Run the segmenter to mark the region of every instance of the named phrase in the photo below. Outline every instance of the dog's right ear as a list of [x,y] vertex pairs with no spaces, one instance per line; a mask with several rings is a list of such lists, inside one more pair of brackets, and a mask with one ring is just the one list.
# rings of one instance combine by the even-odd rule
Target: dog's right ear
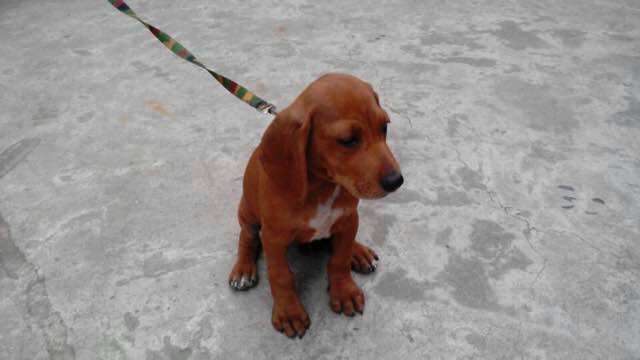
[[303,201],[307,194],[308,180],[306,155],[311,131],[311,114],[300,107],[292,106],[281,111],[271,123],[264,134],[260,143],[261,152],[259,158],[263,168],[269,178],[282,192],[290,194],[295,200]]

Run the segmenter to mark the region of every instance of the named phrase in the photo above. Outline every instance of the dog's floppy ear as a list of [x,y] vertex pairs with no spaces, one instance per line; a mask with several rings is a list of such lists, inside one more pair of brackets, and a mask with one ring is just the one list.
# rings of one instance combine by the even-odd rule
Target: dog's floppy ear
[[307,148],[311,131],[311,113],[300,108],[292,106],[280,112],[268,127],[262,138],[260,148],[261,148],[260,161],[270,180],[282,191],[289,194],[297,200],[302,202],[307,194],[308,179],[307,166]]

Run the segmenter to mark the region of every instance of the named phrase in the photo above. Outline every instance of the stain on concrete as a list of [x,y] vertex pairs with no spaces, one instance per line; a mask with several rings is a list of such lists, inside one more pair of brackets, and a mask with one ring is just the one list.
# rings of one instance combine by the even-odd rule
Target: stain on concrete
[[625,94],[624,98],[627,102],[627,109],[625,110],[614,113],[610,118],[608,122],[621,127],[634,128],[639,129],[640,127],[640,66],[635,66],[631,68],[631,74],[630,79],[623,83]]
[[51,359],[68,360],[75,359],[75,350],[68,342],[68,329],[59,312],[54,310],[49,298],[44,276],[38,275],[35,279],[29,283],[26,292],[26,305],[27,313],[34,321],[41,330],[46,344],[47,351]]
[[440,187],[437,191],[437,197],[434,201],[429,201],[428,204],[447,207],[458,207],[466,205],[472,204],[473,202],[467,195],[464,191],[448,190]]
[[569,48],[579,48],[584,42],[586,38],[586,32],[580,30],[574,29],[556,29],[551,32],[552,36],[560,39],[563,45]]
[[373,35],[368,38],[367,41],[367,42],[372,43],[382,40],[386,38],[386,35],[384,34],[376,34],[378,35]]
[[487,58],[480,58],[453,56],[455,57],[448,57],[436,59],[437,62],[444,63],[454,63],[465,64],[474,67],[492,67],[496,66],[497,62],[496,60]]
[[552,150],[545,144],[541,141],[534,141],[531,146],[531,151],[529,155],[532,158],[539,159],[551,164],[554,164],[567,159],[567,157],[564,153],[557,151]]
[[476,220],[472,225],[472,231],[470,237],[473,255],[466,257],[454,252],[449,251],[449,260],[443,271],[437,275],[436,279],[449,285],[452,289],[452,297],[460,304],[471,308],[505,312],[509,314],[513,314],[513,309],[504,307],[499,304],[495,293],[490,283],[489,278],[497,278],[514,269],[525,269],[533,263],[526,255],[512,245],[516,235],[505,231],[503,227],[496,223],[488,220]]
[[606,33],[606,37],[607,36],[613,40],[625,42],[631,42],[636,40],[636,38],[632,36],[624,34],[608,33]]
[[471,333],[466,335],[465,338],[466,341],[475,348],[483,352],[486,347],[487,343],[486,337],[474,332]]
[[443,230],[439,231],[436,235],[436,244],[443,246],[447,245],[449,242],[453,229],[450,227],[448,227]]
[[443,271],[438,274],[436,279],[445,283],[452,288],[452,297],[460,305],[476,309],[482,309],[492,311],[499,311],[500,307],[495,293],[489,282],[489,278],[486,270],[481,260],[475,257],[469,258],[465,258],[456,253],[450,253],[449,260]]
[[49,103],[44,104],[40,104],[32,118],[34,126],[40,126],[48,124],[52,120],[57,118],[59,114],[59,109],[55,104]]
[[152,350],[147,350],[145,360],[187,360],[192,356],[193,351],[190,347],[186,347],[182,348],[178,346],[172,344],[170,336],[163,336],[163,347],[159,350],[156,351]]
[[447,135],[451,138],[456,136],[461,123],[460,119],[461,120],[465,121],[468,119],[467,115],[463,114],[454,114],[453,116],[448,119],[447,120]]
[[579,122],[575,117],[572,110],[560,103],[558,99],[551,94],[548,86],[535,85],[517,78],[508,78],[499,82],[495,87],[495,93],[501,100],[521,110],[529,128],[540,131],[557,134],[565,134],[579,127]]
[[136,60],[130,63],[137,71],[137,72],[141,74],[152,73],[153,76],[161,78],[165,80],[170,80],[171,72],[168,71],[159,66],[155,65],[148,65],[147,63],[140,61]]
[[212,319],[209,315],[203,317],[200,321],[198,325],[198,329],[193,333],[191,341],[195,346],[197,348],[199,348],[202,341],[211,338],[213,334]]
[[275,27],[274,33],[278,36],[282,37],[286,36],[287,32],[287,27],[284,25],[279,25]]
[[640,94],[640,67],[635,70],[633,81],[637,89],[637,93],[629,86],[627,86],[627,94],[629,95],[623,97],[627,102],[627,109],[617,112],[610,117],[609,122],[621,127],[633,128],[640,129],[640,101],[638,98],[638,94]]
[[419,58],[428,58],[429,54],[425,52],[425,49],[421,46],[413,44],[407,44],[400,46],[400,49],[406,53],[407,53]]
[[508,68],[504,70],[505,75],[506,74],[510,74],[515,73],[522,72],[523,70],[520,66],[512,64],[511,63]]
[[175,119],[175,115],[165,107],[165,105],[157,101],[153,100],[147,100],[146,102],[145,100],[145,105],[150,109],[155,112],[170,119]]
[[380,246],[385,243],[390,233],[392,225],[397,221],[397,217],[395,215],[387,214],[383,214],[381,215],[376,215],[376,221],[375,221],[371,235],[372,242],[376,245]]
[[535,263],[523,253],[520,249],[513,247],[507,251],[507,253],[502,256],[497,257],[489,263],[490,267],[488,270],[488,275],[490,278],[497,279],[514,270],[518,270],[525,271],[529,266]]
[[486,190],[486,187],[483,182],[483,176],[481,170],[477,171],[471,169],[465,166],[466,167],[461,167],[456,170],[456,175],[458,176],[462,183],[463,188],[468,191],[473,189]]
[[281,42],[283,41],[272,44],[267,48],[268,54],[276,58],[285,59],[283,58],[288,58],[292,57],[296,55],[296,51],[294,47],[288,42]]
[[162,349],[157,350],[147,349],[145,355],[145,360],[208,360],[220,357],[212,355],[210,351],[202,342],[209,339],[213,336],[213,331],[211,315],[205,314],[199,322],[197,329],[190,334],[188,344],[183,347],[173,344],[170,336],[164,336]]
[[89,50],[85,49],[76,49],[72,50],[74,54],[81,56],[90,56],[92,54]]
[[77,121],[81,123],[84,123],[92,119],[94,115],[94,111],[89,111],[77,117]]
[[621,127],[636,128],[640,128],[640,102],[636,97],[626,96],[625,99],[628,103],[628,107],[626,110],[622,111],[616,113],[611,117],[610,122],[616,125]]
[[381,200],[382,202],[394,204],[404,204],[408,203],[415,202],[427,203],[429,200],[420,192],[415,190],[409,189],[404,189],[403,187],[402,191],[395,192]]
[[267,84],[266,84],[262,81],[258,80],[257,82],[256,80],[255,90],[259,93],[265,93],[268,89]]
[[421,45],[428,47],[432,47],[435,45],[439,45],[443,44],[452,45],[462,46],[467,48],[471,50],[479,50],[487,48],[481,44],[477,42],[475,38],[470,36],[466,33],[459,32],[445,33],[441,33],[432,31],[420,37],[420,41]]
[[630,284],[619,284],[615,290],[614,294],[614,298],[619,305],[625,305],[636,302],[640,302],[640,293],[637,288]]
[[22,267],[28,264],[24,255],[14,242],[11,236],[9,225],[5,221],[0,213],[0,267],[7,276],[12,279],[18,279]]
[[511,247],[512,242],[516,237],[514,234],[506,232],[503,227],[493,221],[485,220],[476,220],[472,225],[472,231],[470,236],[471,244],[471,248],[476,254],[485,259],[490,260],[502,255]]
[[524,270],[534,263],[522,251],[513,245],[516,235],[508,232],[499,224],[489,220],[475,220],[472,225],[472,230],[470,237],[471,244],[470,248],[478,258],[483,260],[487,267],[487,275],[492,278],[498,278],[515,269]]
[[385,60],[377,63],[382,67],[386,67],[390,69],[395,71],[401,78],[416,79],[422,78],[426,75],[430,73],[435,72],[439,69],[439,66],[420,62],[392,61]]
[[517,22],[509,20],[498,23],[499,29],[495,31],[488,31],[501,40],[505,45],[516,50],[523,50],[529,48],[542,48],[550,46],[533,31],[524,31]]
[[20,163],[40,144],[41,140],[38,138],[27,138],[19,141],[11,145],[0,153],[0,179],[6,175]]
[[382,297],[391,298],[395,300],[406,301],[412,301],[412,302],[424,300],[425,296],[425,291],[434,287],[429,281],[420,281],[409,278],[408,279],[406,270],[402,269],[396,269],[393,271],[387,271],[383,273],[380,279],[373,288],[374,292]]
[[128,311],[127,313],[125,313],[123,317],[126,328],[130,331],[135,331],[135,330],[140,324],[140,322],[138,318]]
[[28,279],[24,297],[13,300],[23,308],[24,316],[31,321],[41,331],[49,357],[58,360],[75,360],[75,349],[68,343],[68,329],[60,313],[54,309],[50,301],[44,276],[39,274],[35,266],[29,262],[12,238],[9,226],[0,213],[0,264],[3,270],[13,280]]
[[125,115],[121,115],[123,116],[118,117],[117,121],[121,124],[125,126],[128,125],[130,118],[129,120],[129,116]]
[[101,344],[97,352],[97,359],[102,360],[126,360],[130,359],[127,356],[126,351],[120,343],[116,339],[112,339],[109,341]]
[[616,271],[623,273],[633,274],[636,278],[640,272],[640,252],[632,247],[624,246],[626,247],[622,248],[621,255],[615,262],[615,267]]
[[206,360],[216,358],[205,345],[201,343],[204,341],[210,339],[214,336],[214,331],[212,325],[212,318],[210,315],[206,315],[198,322],[198,327],[195,332],[191,335],[190,346],[193,350],[194,348],[192,359],[195,360]]
[[181,258],[174,260],[167,259],[162,252],[157,252],[143,261],[143,273],[145,277],[150,277],[155,278],[172,272],[186,269],[197,264],[197,260],[190,258]]

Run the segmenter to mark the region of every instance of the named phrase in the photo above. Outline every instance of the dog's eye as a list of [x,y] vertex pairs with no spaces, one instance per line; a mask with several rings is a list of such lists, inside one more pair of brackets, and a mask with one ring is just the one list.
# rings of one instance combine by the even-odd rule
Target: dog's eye
[[356,136],[351,136],[351,137],[344,139],[338,139],[337,142],[341,145],[348,148],[352,148],[356,146],[360,143],[360,139]]
[[385,135],[387,134],[387,123],[383,123],[385,124],[382,124],[381,128],[381,132]]

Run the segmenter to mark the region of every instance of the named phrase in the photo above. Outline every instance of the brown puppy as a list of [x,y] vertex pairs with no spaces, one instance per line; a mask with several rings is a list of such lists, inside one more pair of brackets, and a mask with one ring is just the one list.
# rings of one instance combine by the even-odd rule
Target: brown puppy
[[376,254],[369,248],[355,241],[358,225],[357,205],[360,199],[380,198],[400,187],[403,182],[399,167],[386,142],[388,115],[380,106],[377,95],[370,85],[352,76],[339,74],[330,74],[321,77],[306,88],[292,104],[277,115],[264,134],[261,142],[250,158],[243,180],[243,193],[238,212],[241,229],[237,260],[229,276],[230,285],[237,290],[245,290],[257,284],[257,270],[256,263],[261,239],[265,255],[273,300],[272,322],[274,327],[289,336],[303,336],[311,322],[301,303],[294,287],[294,278],[286,259],[287,248],[293,242],[305,243],[322,238],[331,238],[332,252],[327,268],[331,309],[350,316],[364,309],[364,294],[351,277],[351,269],[362,272],[375,271]]

